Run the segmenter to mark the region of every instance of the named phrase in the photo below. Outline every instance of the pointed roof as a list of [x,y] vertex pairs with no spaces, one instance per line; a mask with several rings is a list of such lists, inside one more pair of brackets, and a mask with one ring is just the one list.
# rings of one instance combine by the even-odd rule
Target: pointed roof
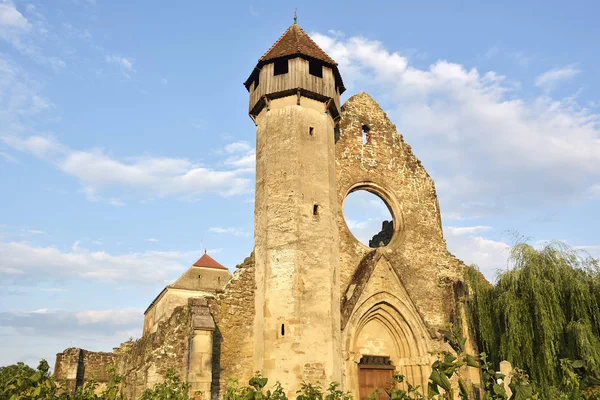
[[200,267],[211,268],[227,270],[227,268],[216,261],[211,257],[207,254],[205,253],[202,257],[193,264],[193,266]]
[[295,21],[272,46],[267,51],[258,61],[256,66],[244,84],[247,90],[249,90],[250,85],[258,74],[262,66],[277,59],[284,58],[302,57],[321,61],[332,68],[336,81],[336,86],[338,86],[341,94],[346,91],[340,74],[336,62],[320,48]]
[[338,64],[320,48],[298,24],[294,23],[283,34],[259,60],[259,64],[261,64],[278,58],[299,55],[307,56],[324,62],[333,66]]

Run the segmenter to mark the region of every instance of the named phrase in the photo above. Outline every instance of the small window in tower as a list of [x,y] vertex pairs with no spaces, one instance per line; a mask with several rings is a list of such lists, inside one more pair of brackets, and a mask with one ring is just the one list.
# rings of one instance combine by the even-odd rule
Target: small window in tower
[[314,60],[310,60],[309,63],[309,74],[318,77],[322,78],[323,76],[323,65],[321,62]]
[[313,214],[314,216],[318,216],[319,214],[319,206],[318,204],[314,204],[313,209]]
[[258,87],[260,82],[260,72],[256,74],[256,78],[254,82],[254,89],[255,91]]
[[362,136],[363,144],[365,144],[369,143],[370,139],[369,130],[370,132],[370,127],[367,125],[362,125]]
[[274,74],[275,76],[285,74],[289,73],[288,72],[288,59],[279,59],[274,62]]
[[313,136],[314,132],[314,128],[313,127],[309,127],[309,135],[312,136]]
[[200,275],[198,275],[198,279],[201,279],[202,276]]
[[218,279],[219,283],[221,281],[221,277],[219,275]]
[[281,336],[284,336],[285,334],[285,327],[283,323],[281,326]]

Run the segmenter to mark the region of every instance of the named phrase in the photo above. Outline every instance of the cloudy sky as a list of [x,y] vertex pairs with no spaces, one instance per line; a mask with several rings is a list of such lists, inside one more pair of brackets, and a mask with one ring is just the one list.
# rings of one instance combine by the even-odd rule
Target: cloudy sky
[[[254,163],[254,126],[247,114],[247,93],[242,85],[258,59],[292,22],[294,4],[285,2],[241,2],[70,0],[0,0],[0,335],[0,366],[22,360],[33,365],[44,356],[53,364],[56,353],[70,346],[106,351],[141,332],[142,313],[154,296],[206,250],[231,269],[252,251]],[[600,63],[596,49],[598,5],[591,1],[487,2],[342,2],[304,1],[298,11],[300,25],[338,62],[348,90],[343,98],[367,90],[386,111],[436,182],[449,249],[467,263],[476,263],[492,282],[498,270],[506,268],[507,250],[517,232],[537,244],[556,238],[600,256],[600,94]],[[378,231],[386,207],[358,194],[346,202],[346,220],[363,241]]]

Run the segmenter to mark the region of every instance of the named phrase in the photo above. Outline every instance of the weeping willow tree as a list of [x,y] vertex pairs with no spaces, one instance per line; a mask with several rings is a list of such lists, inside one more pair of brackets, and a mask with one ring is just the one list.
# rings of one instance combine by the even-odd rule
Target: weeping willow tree
[[518,243],[511,250],[509,264],[511,268],[499,274],[496,285],[491,285],[475,267],[468,267],[465,273],[467,288],[467,305],[470,323],[477,333],[479,349],[487,354],[496,366],[502,360],[509,360],[513,366],[528,371],[531,378],[543,392],[552,387],[560,387],[562,377],[560,359],[583,360],[590,371],[596,374],[600,373],[600,270],[598,261],[559,242],[553,242],[540,249],[525,243]]

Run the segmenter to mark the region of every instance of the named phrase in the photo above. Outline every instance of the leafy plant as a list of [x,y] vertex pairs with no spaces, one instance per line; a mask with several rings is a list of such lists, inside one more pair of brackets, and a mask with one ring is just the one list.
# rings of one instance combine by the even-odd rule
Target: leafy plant
[[560,242],[553,242],[542,248],[535,248],[520,239],[511,250],[510,257],[511,269],[501,273],[495,286],[488,283],[476,267],[468,267],[465,272],[469,321],[473,330],[477,332],[478,347],[487,354],[492,365],[497,366],[501,360],[506,359],[516,367],[527,371],[540,394],[544,398],[555,398],[561,390],[569,372],[560,362],[561,358],[584,361],[588,371],[597,376],[600,372],[600,270],[598,261],[579,251],[572,249]]
[[189,392],[190,386],[188,383],[184,382],[177,376],[173,370],[169,369],[166,372],[164,381],[160,383],[155,384],[152,389],[146,389],[139,400],[160,400],[164,399],[181,400],[190,400]]

